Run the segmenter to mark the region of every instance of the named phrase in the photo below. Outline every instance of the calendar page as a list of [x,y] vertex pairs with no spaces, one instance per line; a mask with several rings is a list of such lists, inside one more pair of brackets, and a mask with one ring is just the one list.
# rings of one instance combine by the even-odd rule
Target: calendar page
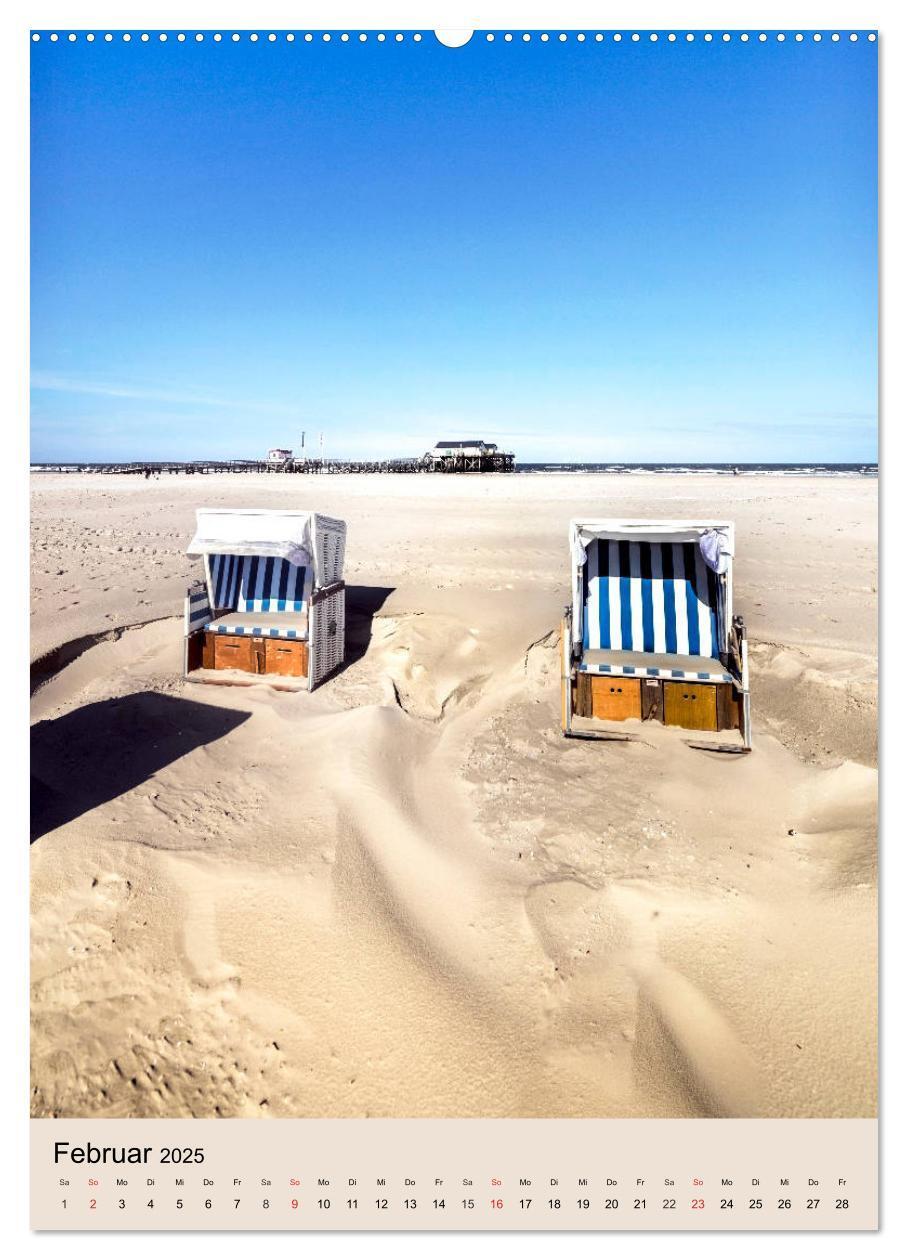
[[874,1231],[877,1227],[877,30],[860,27],[709,25],[270,26],[252,11],[197,25],[39,24],[21,35],[30,51],[31,624],[30,1221],[35,1231]]

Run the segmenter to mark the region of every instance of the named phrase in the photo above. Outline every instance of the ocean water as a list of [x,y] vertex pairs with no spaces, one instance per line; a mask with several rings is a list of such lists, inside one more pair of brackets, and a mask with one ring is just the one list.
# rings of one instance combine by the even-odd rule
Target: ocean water
[[518,461],[514,470],[519,474],[547,473],[576,474],[586,473],[637,474],[683,474],[687,473],[749,476],[767,474],[789,476],[878,476],[878,465],[874,463],[740,463],[600,463],[596,462],[544,463],[523,463]]

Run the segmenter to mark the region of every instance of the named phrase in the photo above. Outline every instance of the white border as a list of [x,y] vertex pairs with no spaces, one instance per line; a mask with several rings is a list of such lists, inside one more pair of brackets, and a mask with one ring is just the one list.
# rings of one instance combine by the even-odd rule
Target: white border
[[[5,442],[0,470],[5,536],[15,538],[16,590],[24,597],[27,590],[24,529],[27,518],[27,327],[26,294],[27,28],[212,29],[219,27],[293,29],[574,29],[755,29],[881,29],[880,44],[883,127],[885,267],[881,352],[887,369],[883,390],[882,520],[886,540],[904,533],[904,495],[898,483],[905,465],[905,425],[908,420],[904,375],[906,330],[904,314],[906,201],[902,119],[908,116],[905,6],[826,3],[740,5],[720,4],[516,4],[450,5],[269,5],[145,3],[34,4],[28,7],[14,1],[3,12],[0,71],[4,110],[4,290]],[[882,1235],[641,1235],[421,1236],[270,1235],[264,1244],[258,1236],[218,1235],[215,1245],[223,1256],[244,1255],[262,1244],[277,1254],[333,1255],[368,1248],[370,1256],[482,1253],[549,1256],[564,1249],[578,1255],[669,1253],[679,1257],[772,1250],[772,1256],[887,1253],[904,1237],[908,1188],[896,1157],[901,1125],[907,1123],[904,1078],[904,992],[906,859],[900,775],[888,771],[902,762],[901,693],[884,702],[883,920],[888,998],[882,1028],[890,1071],[884,1076],[883,1227]],[[27,936],[27,881],[24,729],[28,695],[17,662],[26,655],[25,642],[17,646],[15,676],[7,681],[7,697],[16,697],[5,713],[4,800],[16,802],[11,824],[5,828],[4,891],[9,903],[3,916],[6,998],[2,1054],[4,1205],[2,1233],[16,1254],[38,1252],[71,1256],[189,1254],[204,1244],[181,1235],[29,1235],[27,1228],[27,1078],[26,1063],[27,991],[23,981]],[[881,584],[886,622],[894,622],[900,610],[886,594],[888,563]]]

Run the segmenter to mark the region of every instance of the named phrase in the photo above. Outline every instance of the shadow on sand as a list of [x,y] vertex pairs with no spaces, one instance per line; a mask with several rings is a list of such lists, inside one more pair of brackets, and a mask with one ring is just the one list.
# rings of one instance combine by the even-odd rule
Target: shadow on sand
[[372,634],[372,619],[395,589],[391,587],[353,586],[347,585],[346,590],[346,652],[344,666],[348,666],[362,658],[365,654]]
[[223,737],[247,720],[250,714],[152,692],[142,692],[89,704],[56,718],[36,723],[31,729],[31,841],[141,784],[157,772],[197,748]]

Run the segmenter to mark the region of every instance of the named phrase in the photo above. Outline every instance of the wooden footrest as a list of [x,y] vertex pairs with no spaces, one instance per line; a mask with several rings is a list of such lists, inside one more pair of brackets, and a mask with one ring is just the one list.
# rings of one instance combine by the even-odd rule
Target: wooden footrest
[[202,667],[216,670],[235,669],[258,675],[273,674],[295,677],[306,677],[308,673],[308,644],[302,641],[260,636],[223,634],[207,631],[205,635],[202,651]]
[[577,717],[613,721],[638,720],[653,721],[690,730],[717,732],[736,729],[743,730],[742,698],[731,684],[699,683],[603,675],[580,671],[576,675],[571,689],[573,712]]

